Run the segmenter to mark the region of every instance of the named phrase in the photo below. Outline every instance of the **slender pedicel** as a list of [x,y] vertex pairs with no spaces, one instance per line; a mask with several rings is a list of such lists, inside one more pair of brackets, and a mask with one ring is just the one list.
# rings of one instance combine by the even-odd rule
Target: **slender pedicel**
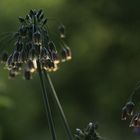
[[38,73],[39,73],[40,81],[42,89],[43,97],[46,109],[48,121],[50,130],[52,136],[52,140],[57,140],[56,135],[54,124],[52,116],[49,102],[48,95],[46,91],[45,85],[44,82],[42,73],[40,65],[40,63],[41,62],[37,61]]
[[53,95],[54,98],[57,104],[61,117],[61,118],[63,121],[64,126],[68,136],[69,140],[73,140],[73,135],[72,134],[68,123],[64,113],[60,102],[58,98],[57,94],[54,87],[50,77],[48,73],[47,74],[45,70],[44,73],[45,77],[49,84],[51,88]]

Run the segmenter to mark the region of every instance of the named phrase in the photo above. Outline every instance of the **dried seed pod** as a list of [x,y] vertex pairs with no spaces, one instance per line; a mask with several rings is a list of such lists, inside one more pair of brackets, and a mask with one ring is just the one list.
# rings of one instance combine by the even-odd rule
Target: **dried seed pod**
[[60,38],[65,38],[65,26],[64,25],[60,25],[58,28],[59,34],[60,34]]
[[1,58],[1,62],[6,62],[8,58],[8,53],[5,51],[3,51],[0,57]]

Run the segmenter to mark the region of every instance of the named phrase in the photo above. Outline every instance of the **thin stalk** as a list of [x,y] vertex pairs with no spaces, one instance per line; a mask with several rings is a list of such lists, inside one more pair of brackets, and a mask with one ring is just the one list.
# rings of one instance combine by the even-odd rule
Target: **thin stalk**
[[47,94],[44,82],[42,73],[40,63],[37,59],[38,74],[39,72],[40,81],[42,89],[43,97],[45,105],[45,107],[47,114],[48,122],[50,131],[52,136],[52,140],[57,140],[56,135],[54,124],[51,111],[48,97],[48,94]]
[[134,94],[135,96],[140,87],[140,82],[139,80],[136,84],[136,85],[133,91],[129,97],[128,102],[130,100],[131,102],[132,100],[134,96]]
[[64,113],[61,105],[56,92],[54,88],[53,84],[50,77],[48,73],[47,74],[45,70],[44,73],[45,77],[48,82],[50,86],[55,100],[58,106],[59,111],[61,116],[62,121],[63,119],[63,124],[64,126],[69,140],[74,140],[73,136],[68,123]]

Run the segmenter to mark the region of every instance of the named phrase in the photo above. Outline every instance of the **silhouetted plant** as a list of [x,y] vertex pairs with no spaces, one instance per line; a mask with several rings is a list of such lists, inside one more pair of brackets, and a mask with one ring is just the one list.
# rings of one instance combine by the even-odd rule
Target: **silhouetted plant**
[[[70,129],[60,103],[54,88],[50,77],[48,73],[49,72],[53,72],[57,70],[58,69],[58,65],[60,62],[64,62],[71,59],[71,51],[69,47],[65,44],[65,26],[61,24],[58,29],[59,37],[61,43],[61,47],[58,44],[56,48],[55,43],[51,39],[49,35],[49,30],[47,24],[48,18],[45,18],[42,10],[30,10],[30,12],[23,18],[24,17],[19,17],[20,26],[17,32],[13,34],[12,38],[15,42],[15,47],[9,55],[5,50],[1,55],[1,63],[5,63],[6,64],[6,68],[9,72],[9,78],[13,78],[23,72],[24,78],[29,81],[34,73],[38,73],[39,76],[42,89],[43,97],[47,115],[48,122],[50,130],[52,137],[53,140],[57,140],[56,131],[54,126],[54,122],[50,105],[50,101],[48,97],[48,94],[46,90],[46,86],[45,82],[49,81],[48,82],[52,90],[52,94],[57,104],[67,135],[69,140],[73,140],[73,136]],[[58,47],[60,51],[59,53],[58,51]]]
[[[68,123],[60,103],[56,92],[50,77],[49,72],[54,72],[58,69],[58,65],[60,62],[64,62],[71,59],[72,58],[71,49],[66,45],[65,40],[66,35],[65,32],[65,26],[62,24],[58,27],[59,39],[61,45],[56,45],[50,37],[49,29],[47,25],[47,23],[49,19],[45,18],[44,14],[42,10],[30,10],[30,12],[24,17],[19,17],[20,26],[17,32],[13,33],[12,34],[11,40],[15,42],[14,48],[10,54],[6,51],[4,50],[2,53],[0,58],[1,62],[5,64],[5,68],[9,71],[9,76],[10,78],[14,78],[18,75],[22,73],[23,73],[24,77],[24,79],[28,80],[32,79],[33,74],[38,73],[40,80],[43,95],[44,103],[47,115],[48,122],[51,135],[53,140],[57,139],[55,126],[54,123],[54,119],[52,114],[52,110],[50,105],[50,101],[47,90],[46,85],[47,82],[48,84],[51,89],[51,93],[56,103],[64,126],[69,140],[73,140],[75,138],[78,140],[98,140],[102,138],[99,135],[96,131],[97,127],[97,124],[93,123],[89,123],[86,129],[83,130],[77,129],[76,130],[77,133],[74,138],[72,134]],[[131,114],[131,110],[127,113]]]

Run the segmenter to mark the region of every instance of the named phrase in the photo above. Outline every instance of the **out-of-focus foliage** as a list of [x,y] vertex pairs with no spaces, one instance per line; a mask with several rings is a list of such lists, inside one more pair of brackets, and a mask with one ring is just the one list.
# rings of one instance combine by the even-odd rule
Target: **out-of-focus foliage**
[[[83,128],[89,121],[98,121],[101,136],[102,136],[110,140],[129,140],[136,139],[136,136],[133,132],[135,131],[128,127],[128,123],[120,120],[121,113],[121,109],[133,89],[136,82],[140,80],[140,7],[140,0],[129,0],[125,1],[119,0],[57,0],[41,0],[37,1],[31,0],[0,0],[0,33],[7,32],[16,31],[18,26],[18,17],[26,14],[29,9],[43,9],[48,17],[54,17],[61,20],[67,27],[67,40],[69,45],[72,49],[73,55],[72,61],[62,65],[58,72],[51,74],[57,92],[69,122],[74,134],[76,128]],[[32,81],[25,81],[20,77],[14,80],[9,80],[7,76],[7,72],[1,64],[0,75],[0,105],[2,104],[8,106],[8,108],[0,108],[0,140],[41,140],[50,139],[50,135],[48,133],[48,126],[44,110],[39,80],[37,74]],[[63,126],[60,123],[60,118],[56,109],[52,103],[55,117],[58,137],[64,139],[65,137]],[[49,24],[50,30],[54,31],[57,27],[58,23],[50,19]],[[3,40],[0,46],[7,46],[8,39],[3,42]],[[13,44],[9,45],[12,49]]]

